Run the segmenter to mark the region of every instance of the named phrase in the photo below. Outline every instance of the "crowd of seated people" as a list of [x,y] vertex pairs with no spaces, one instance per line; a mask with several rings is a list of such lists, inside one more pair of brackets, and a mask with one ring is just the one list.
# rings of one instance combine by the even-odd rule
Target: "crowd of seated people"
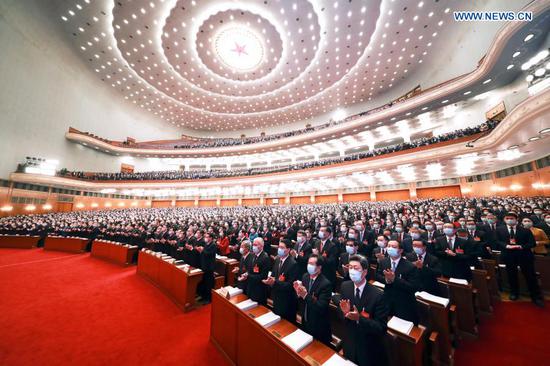
[[[366,364],[363,352],[357,352],[355,341],[362,345],[377,345],[385,331],[388,316],[396,316],[414,323],[418,322],[414,293],[421,290],[440,296],[437,280],[439,276],[472,280],[471,267],[480,267],[480,258],[491,258],[493,251],[501,251],[501,263],[505,264],[511,290],[509,299],[517,300],[519,295],[518,266],[522,269],[533,302],[538,306],[545,306],[534,270],[534,255],[547,255],[550,235],[550,197],[485,197],[468,199],[464,198],[430,199],[407,201],[213,208],[157,208],[22,215],[0,219],[0,234],[58,235],[108,239],[162,252],[196,267],[205,266],[205,252],[213,262],[215,253],[240,260],[236,270],[238,286],[253,300],[265,305],[269,295],[272,299],[274,312],[295,323],[297,309],[303,309],[301,326],[316,338],[328,344],[332,338],[327,313],[330,300],[339,308],[350,335],[364,329],[371,329],[360,336],[370,339],[343,339],[343,346],[346,357],[359,364]],[[376,291],[366,279],[372,265],[376,266],[375,279],[385,285],[383,293]],[[382,356],[369,346],[364,351],[370,357],[382,357],[377,365],[385,364]]]
[[409,142],[405,142],[384,147],[368,151],[335,158],[330,158],[314,161],[298,163],[290,165],[252,168],[227,170],[195,171],[159,171],[128,173],[95,173],[67,171],[66,169],[58,172],[58,176],[65,176],[91,180],[167,180],[200,179],[255,175],[298,170],[328,165],[372,157],[415,148],[452,140],[491,130],[496,127],[497,122],[491,121],[487,121],[477,126],[458,130],[437,136],[422,138]]
[[[294,130],[276,134],[236,138],[186,138],[187,142],[178,144],[173,146],[174,149],[184,149],[203,148],[220,147],[240,145],[251,144],[270,141],[320,130],[354,120],[360,117],[372,114],[390,108],[394,105],[402,102],[418,94],[415,89],[402,97],[385,104],[379,107],[352,115],[337,121],[330,119],[329,122],[315,126],[308,126],[302,129]],[[138,147],[143,144],[130,143],[129,141],[118,142],[105,139],[88,132],[77,132],[114,145]],[[148,144],[146,148],[155,148],[159,149],[166,148],[166,146],[155,144]],[[189,141],[191,139],[194,141]]]

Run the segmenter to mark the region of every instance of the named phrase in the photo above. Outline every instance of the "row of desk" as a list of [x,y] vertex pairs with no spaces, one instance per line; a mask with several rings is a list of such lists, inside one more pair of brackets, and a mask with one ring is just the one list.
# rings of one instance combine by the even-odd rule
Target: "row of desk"
[[[253,319],[269,312],[269,308],[259,305],[249,310],[241,310],[235,305],[248,299],[247,295],[241,294],[228,298],[216,290],[212,290],[211,329],[210,340],[231,364],[243,366],[270,365],[320,365],[326,362],[336,353],[333,349],[320,342],[315,340],[299,352],[296,352],[285,344],[282,339],[296,330],[297,326],[283,319],[268,327],[263,327]],[[392,357],[392,365],[421,365],[423,352],[425,346],[426,328],[422,326],[415,327],[407,335],[388,329],[385,340],[398,350]],[[332,311],[336,311],[334,306]]]
[[80,253],[85,252],[89,239],[85,238],[73,237],[47,236],[44,243],[44,249],[47,250],[61,251],[75,253]]
[[132,246],[115,242],[103,240],[94,240],[91,251],[91,256],[118,264],[123,265],[127,265],[131,264],[136,253],[139,247],[135,246]]
[[195,269],[189,266],[182,268],[172,263],[174,259],[163,260],[162,253],[158,253],[147,250],[141,250],[138,256],[137,273],[145,277],[159,288],[181,308],[185,312],[187,312],[195,307],[195,299],[197,286],[202,279],[204,273],[199,269]]
[[28,249],[30,249],[37,246],[37,244],[40,238],[39,236],[23,235],[0,235],[0,248]]

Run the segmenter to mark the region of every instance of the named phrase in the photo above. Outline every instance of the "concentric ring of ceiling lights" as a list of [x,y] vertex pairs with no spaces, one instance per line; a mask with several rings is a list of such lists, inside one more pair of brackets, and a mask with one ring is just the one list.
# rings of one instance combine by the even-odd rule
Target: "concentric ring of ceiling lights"
[[[366,101],[396,84],[415,66],[421,62],[443,22],[434,24],[436,14],[449,13],[442,4],[421,2],[416,6],[405,0],[382,4],[381,0],[364,1],[250,0],[232,1],[196,0],[151,0],[83,1],[75,0],[62,16],[93,69],[107,82],[122,93],[126,99],[176,125],[199,130],[235,130],[285,124],[310,118],[343,106]],[[252,59],[241,63],[230,56],[233,49],[242,56],[248,52]],[[247,45],[226,45],[232,34],[238,34]]]

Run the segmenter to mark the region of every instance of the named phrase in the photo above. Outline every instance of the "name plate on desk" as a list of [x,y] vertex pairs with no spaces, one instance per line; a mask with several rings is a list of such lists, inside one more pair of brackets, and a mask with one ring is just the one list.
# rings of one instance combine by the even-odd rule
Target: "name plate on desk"
[[374,281],[373,283],[372,281],[372,285],[377,287],[381,289],[385,289],[385,284],[381,283],[377,281]]
[[400,333],[407,335],[409,335],[414,325],[412,322],[404,320],[395,316],[393,316],[387,324],[388,328],[389,328]]

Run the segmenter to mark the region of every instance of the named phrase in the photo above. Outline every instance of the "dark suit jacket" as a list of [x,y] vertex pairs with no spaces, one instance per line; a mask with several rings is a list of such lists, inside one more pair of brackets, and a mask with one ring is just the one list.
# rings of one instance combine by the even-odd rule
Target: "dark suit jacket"
[[251,258],[250,271],[248,272],[247,295],[254,301],[256,301],[260,304],[265,305],[267,302],[267,286],[261,281],[267,278],[268,273],[271,268],[271,261],[268,255],[265,251],[262,251],[258,257],[253,253],[250,254],[254,257]]
[[[355,287],[353,281],[346,281],[342,283],[341,291],[341,295],[334,297],[334,301],[342,320],[345,324],[345,331],[343,342],[344,356],[360,366],[371,366],[387,365],[386,352],[383,341],[385,334],[389,310],[384,300],[383,292],[371,285],[367,283],[364,288],[359,303],[355,299]],[[349,300],[352,304],[356,306],[361,315],[358,322],[353,321],[346,319],[340,309],[339,302],[340,299]],[[368,317],[363,316],[368,314]]]
[[343,266],[349,264],[349,254],[346,252],[340,255],[339,264],[337,271],[344,280],[349,280],[349,272],[344,270]]
[[[419,277],[418,286],[420,291],[425,291],[431,294],[438,296],[440,295],[440,292],[437,278],[441,276],[441,265],[437,257],[427,252],[424,257],[423,266],[422,268],[417,270]],[[407,255],[407,259],[412,263],[418,260],[417,254],[413,252]]]
[[312,251],[312,243],[306,240],[301,246],[297,243],[295,244],[294,249],[297,253],[297,257],[295,259],[298,266],[298,277],[301,278],[307,271],[307,263]]
[[506,262],[516,259],[527,260],[534,260],[534,256],[531,250],[537,245],[531,230],[516,225],[515,230],[515,235],[516,245],[521,245],[523,249],[515,250],[506,249],[506,246],[510,244],[510,235],[508,225],[503,225],[496,228],[496,241],[499,248],[502,252],[502,259]]
[[211,242],[209,245],[205,245],[203,250],[200,254],[200,268],[205,272],[214,272],[215,264],[216,259],[215,258],[217,248],[215,243]]
[[441,236],[436,241],[435,250],[435,254],[439,259],[441,263],[442,276],[471,280],[472,276],[470,265],[470,247],[467,240],[455,236],[454,252],[456,253],[456,256],[451,256],[446,254],[445,251],[448,247],[450,249],[446,236]]
[[[249,253],[246,257],[242,256],[241,257],[239,261],[239,271],[236,276],[237,278],[243,274],[243,273],[248,272],[248,273],[252,272],[252,268],[251,264],[253,259],[254,254],[253,253]],[[243,281],[238,281],[237,279],[237,287],[241,289],[246,293],[248,280],[246,279]]]
[[[299,298],[299,301],[304,302],[302,317],[302,325],[305,331],[310,334],[315,338],[329,346],[332,338],[330,323],[329,307],[332,291],[332,284],[321,273],[313,282],[311,290],[304,299]],[[302,284],[308,291],[310,279],[309,274],[305,274],[302,278]]]
[[404,258],[401,258],[395,271],[395,280],[391,283],[387,283],[383,274],[383,270],[391,269],[391,258],[386,258],[379,263],[376,275],[377,281],[385,284],[384,295],[384,299],[390,310],[390,315],[394,315],[398,317],[418,324],[418,315],[416,309],[416,302],[415,293],[418,289],[418,281],[419,279],[417,270],[415,266]]
[[[332,285],[334,289],[336,282],[336,273],[339,260],[339,251],[336,244],[330,240],[327,240],[323,246],[322,251],[319,252],[324,258],[325,263],[322,268],[322,273],[326,278]],[[319,250],[321,243],[319,239],[315,244],[314,248]]]
[[296,322],[297,302],[297,298],[296,293],[293,287],[293,283],[298,279],[298,267],[296,262],[293,257],[289,255],[284,261],[280,272],[279,267],[282,258],[277,257],[272,268],[272,275],[275,279],[275,282],[272,287],[271,294],[273,302],[273,312],[278,315],[294,323]]

